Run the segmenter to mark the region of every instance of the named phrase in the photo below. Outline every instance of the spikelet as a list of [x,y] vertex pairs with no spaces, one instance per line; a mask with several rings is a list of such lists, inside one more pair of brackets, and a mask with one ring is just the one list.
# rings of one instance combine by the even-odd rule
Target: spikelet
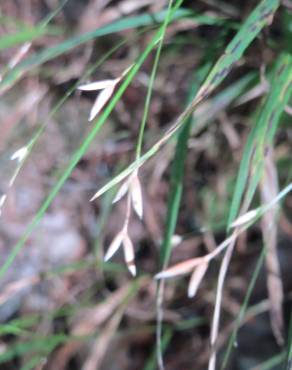
[[233,228],[242,226],[248,223],[254,219],[255,219],[258,214],[259,214],[259,210],[258,209],[254,209],[254,210],[249,211],[246,213],[237,218],[230,226],[233,227]]
[[28,153],[28,147],[26,146],[24,146],[22,147],[12,154],[10,158],[12,160],[17,160],[18,162],[19,163],[23,161],[27,155]]
[[119,232],[113,240],[108,249],[106,254],[105,255],[104,260],[107,261],[115,254],[121,245],[123,241],[123,236],[124,236],[122,231],[120,232]]
[[191,298],[195,296],[199,286],[201,282],[204,277],[209,265],[208,263],[201,263],[194,271],[191,276],[188,288],[188,297]]
[[125,261],[130,272],[133,276],[136,276],[136,269],[135,262],[134,247],[132,242],[128,235],[129,234],[125,234],[123,240],[123,242]]
[[134,210],[140,219],[144,218],[143,217],[143,206],[142,191],[140,181],[138,177],[137,172],[136,172],[132,175],[130,187],[132,204]]

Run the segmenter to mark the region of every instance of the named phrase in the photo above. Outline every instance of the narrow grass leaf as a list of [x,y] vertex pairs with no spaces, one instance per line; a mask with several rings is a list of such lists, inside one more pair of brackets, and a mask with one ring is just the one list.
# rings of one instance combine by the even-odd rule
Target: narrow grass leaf
[[[124,17],[108,25],[72,38],[65,41],[55,46],[45,49],[40,52],[35,54],[23,61],[15,68],[6,74],[0,84],[0,89],[4,89],[8,87],[23,75],[26,71],[30,71],[34,68],[67,52],[76,47],[96,38],[130,29],[134,29],[138,27],[149,26],[154,25],[156,22],[161,23],[164,19],[166,14],[165,10],[154,14],[143,14],[131,17]],[[172,20],[178,19],[193,15],[193,13],[188,10],[180,9],[172,13]],[[30,35],[26,38],[30,39],[32,35]],[[6,41],[6,46],[10,41]],[[25,37],[20,35],[17,37]]]
[[273,16],[279,5],[279,0],[263,0],[251,13],[243,24],[238,32],[226,48],[224,54],[219,59],[211,71],[203,85],[200,89],[195,100],[192,104],[196,104],[200,101],[218,86],[227,75],[236,61],[240,59],[246,49],[259,33],[266,25],[271,23],[271,19]]
[[[271,15],[276,11],[279,5],[279,0],[263,0],[254,10],[243,24],[242,26],[227,48],[225,52],[214,66],[193,100],[175,121],[171,127],[156,144],[155,144],[143,155],[117,176],[101,188],[96,194],[96,198],[124,179],[126,177],[133,171],[140,167],[150,158],[175,134],[185,121],[193,112],[199,103],[215,89],[222,81],[226,77],[234,63],[239,60],[243,53],[249,45],[259,33],[265,25],[269,24]],[[245,32],[249,33],[249,37],[245,37]],[[237,45],[234,44],[236,40]],[[241,42],[239,44],[239,38]]]
[[28,28],[24,28],[21,30],[13,34],[10,34],[2,36],[0,40],[0,51],[9,48],[13,47],[26,42],[29,42],[42,36],[46,34],[47,33],[47,29],[43,27],[30,27]]
[[[256,123],[251,131],[244,149],[232,201],[228,218],[228,223],[230,226],[237,216],[244,192],[246,191],[245,202],[249,203],[252,199],[263,173],[263,159],[265,155],[265,148],[272,143],[277,128],[280,120],[281,115],[287,103],[292,91],[292,57],[288,54],[282,54],[279,57],[272,73],[270,86],[272,86],[268,95],[266,98],[262,108],[259,113]],[[250,172],[251,175],[249,179]]]
[[[171,251],[171,241],[174,234],[181,200],[185,163],[187,152],[188,139],[190,134],[191,125],[193,120],[190,116],[185,123],[177,138],[177,142],[172,166],[171,170],[170,193],[168,200],[167,214],[166,217],[165,233],[161,248],[160,257],[160,266],[165,268],[169,259]],[[200,84],[206,76],[208,70],[210,66],[206,65],[198,73],[190,84],[188,102],[192,100],[198,91]]]

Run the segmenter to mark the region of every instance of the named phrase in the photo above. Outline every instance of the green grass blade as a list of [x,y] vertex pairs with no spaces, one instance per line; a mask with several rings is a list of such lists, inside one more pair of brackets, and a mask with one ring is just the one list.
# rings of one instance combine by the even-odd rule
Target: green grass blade
[[[182,128],[177,138],[177,142],[173,162],[171,173],[170,188],[170,193],[168,201],[167,213],[166,218],[165,233],[160,252],[160,267],[163,268],[169,259],[171,251],[171,240],[175,230],[181,199],[183,182],[185,161],[186,160],[188,139],[190,134],[191,125],[193,120],[189,117]],[[188,101],[192,100],[196,94],[202,81],[205,77],[210,66],[208,65],[201,70],[198,77],[197,75],[190,87],[190,91]]]
[[[248,184],[245,203],[250,203],[253,197],[262,174],[265,150],[269,145],[271,145],[279,123],[281,115],[290,97],[292,89],[292,57],[288,54],[282,54],[278,59],[273,72],[270,82],[272,87],[258,116],[257,121],[250,134],[247,141],[242,158],[229,214],[228,221],[229,226],[237,216],[242,198]],[[249,185],[248,180],[251,169],[252,175]]]
[[16,357],[24,355],[28,353],[35,352],[41,352],[47,354],[54,350],[54,348],[62,343],[66,342],[66,341],[70,340],[70,336],[60,334],[58,335],[53,335],[45,337],[36,337],[26,342],[19,342],[14,345],[12,345],[4,352],[0,354],[0,363],[6,362]]
[[[28,58],[22,62],[5,76],[0,84],[0,89],[4,89],[8,87],[19,78],[28,70],[30,71],[34,68],[67,52],[74,48],[83,44],[84,43],[99,37],[139,27],[148,26],[163,22],[166,14],[165,10],[152,15],[144,14],[132,17],[125,17],[110,24],[93,31],[85,33],[67,40],[55,46],[46,49]],[[173,20],[188,16],[192,14],[191,11],[180,9],[171,15]]]
[[[166,220],[165,233],[160,252],[160,266],[162,270],[167,266],[171,252],[171,240],[174,233],[177,222],[178,214],[181,201],[185,163],[187,152],[187,146],[191,128],[192,118],[189,117],[179,133],[177,141],[171,174],[170,187],[170,192],[168,200],[168,206]],[[163,368],[163,338],[165,334],[162,337],[162,332],[163,312],[162,308],[164,292],[164,282],[160,281],[157,284],[157,295],[156,299],[157,309],[157,324],[156,333],[157,361],[159,365],[159,368]],[[189,101],[193,99],[199,88],[201,81],[205,76],[209,67],[208,65],[191,84],[188,100]],[[204,77],[202,78],[202,73],[204,73]]]
[[[167,349],[168,345],[170,342],[173,335],[173,330],[172,332],[171,328],[166,328],[166,329],[162,338],[162,342],[161,347],[163,352]],[[155,370],[156,368],[156,348],[155,348],[149,359],[146,364],[143,370]]]
[[286,365],[285,370],[291,370],[292,366],[292,311],[291,309],[290,315],[290,319],[288,333],[287,351],[285,361]]
[[[276,10],[279,5],[279,1],[275,0],[263,0],[254,10],[244,23],[239,31],[231,42],[227,47],[225,53],[220,57],[218,61],[212,69],[210,73],[194,99],[178,118],[168,132],[141,157],[104,186],[96,193],[95,198],[97,198],[112,187],[116,185],[132,172],[140,167],[160,149],[175,133],[192,113],[200,101],[202,100],[214,90],[226,76],[235,62],[240,59],[244,51],[249,45],[265,25],[269,23],[270,17]],[[244,32],[248,32],[250,28],[251,35],[247,38],[244,36]],[[256,28],[254,32],[251,32],[252,27]],[[242,36],[242,41],[239,45],[239,41]],[[269,13],[269,17],[265,16]],[[234,44],[236,40],[237,45]]]
[[43,362],[44,358],[43,356],[39,355],[35,356],[33,356],[27,363],[20,368],[20,370],[28,370],[37,369],[37,365],[41,364]]
[[13,47],[22,43],[28,42],[40,37],[47,33],[47,29],[43,27],[27,27],[15,33],[4,36],[0,39],[0,51],[9,48]]
[[[48,27],[49,22],[57,15],[64,6],[68,0],[63,0],[57,8],[53,11],[38,25],[34,27],[28,26],[22,23],[17,22],[17,20],[14,20],[13,24],[17,23],[20,29],[16,33],[3,36],[0,40],[0,51],[9,48],[13,47],[22,43],[29,42],[47,34],[50,34],[52,29]],[[0,25],[3,21],[5,22],[6,17],[0,17]],[[10,19],[10,24],[12,21]]]
[[191,103],[194,106],[205,97],[211,93],[223,80],[228,74],[235,62],[237,62],[242,56],[245,50],[256,37],[264,26],[268,25],[279,5],[279,0],[263,0],[248,17],[238,32],[226,48],[224,54],[222,55],[214,66],[203,85],[200,89],[195,100]]
[[145,103],[141,122],[136,149],[136,159],[140,158],[142,149],[144,134],[149,113],[150,106],[154,84],[157,73],[162,49],[165,35],[167,27],[170,21],[170,13],[172,6],[172,0],[170,0],[169,3],[166,16],[162,28],[162,33],[161,38],[159,42],[155,56],[153,65],[149,81]]
[[[282,352],[278,354],[273,356],[267,360],[252,368],[251,370],[272,370],[279,369],[279,366],[283,364],[286,355],[285,351],[282,351]],[[291,368],[292,367],[285,369],[286,370],[290,370]]]
[[63,8],[69,0],[62,0],[56,8],[57,9],[55,9],[49,13],[41,23],[42,26],[45,27],[48,25]]

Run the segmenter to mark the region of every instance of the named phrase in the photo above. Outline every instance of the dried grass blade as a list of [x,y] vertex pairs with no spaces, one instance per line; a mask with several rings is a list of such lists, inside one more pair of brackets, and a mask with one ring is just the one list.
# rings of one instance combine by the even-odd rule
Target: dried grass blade
[[[278,207],[274,207],[263,214],[261,225],[264,242],[267,249],[266,256],[267,278],[267,286],[270,303],[270,314],[271,324],[275,338],[280,345],[282,345],[284,341],[283,336],[283,329],[284,323],[282,307],[284,294],[279,261],[277,250],[277,229]],[[272,157],[272,150],[268,150],[269,155],[265,158],[264,175],[260,184],[260,191],[262,204],[271,203],[278,193],[278,180],[276,167]]]
[[218,280],[218,284],[216,293],[216,297],[215,306],[212,324],[211,333],[211,353],[208,366],[208,370],[216,370],[216,356],[217,358],[216,344],[218,336],[220,320],[221,302],[222,302],[223,290],[224,283],[228,268],[232,255],[235,243],[234,239],[229,245],[225,253],[223,261],[221,265]]

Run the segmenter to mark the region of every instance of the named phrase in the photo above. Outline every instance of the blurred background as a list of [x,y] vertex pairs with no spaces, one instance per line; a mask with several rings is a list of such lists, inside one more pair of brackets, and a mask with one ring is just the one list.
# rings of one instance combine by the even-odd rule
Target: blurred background
[[[128,271],[121,250],[108,262],[103,261],[104,253],[124,224],[127,202],[123,197],[117,204],[111,204],[118,188],[114,187],[93,202],[89,201],[93,194],[135,160],[136,146],[155,54],[150,54],[86,152],[75,167],[44,214],[38,216],[38,211],[92,128],[87,119],[98,92],[76,90],[81,83],[117,78],[139,57],[164,19],[168,1],[162,0],[0,0],[0,123],[0,187],[3,203],[0,224],[0,266],[11,260],[11,266],[0,273],[0,369],[89,370],[156,370],[156,296],[157,282],[152,277],[161,270],[160,251],[165,232],[176,140],[171,140],[140,168],[139,175],[143,197],[144,216],[142,222],[133,212],[129,227],[129,234],[134,245],[137,275],[134,279]],[[169,266],[210,252],[225,239],[229,212],[239,168],[246,142],[269,88],[270,72],[281,51],[292,51],[292,3],[288,0],[282,2],[269,26],[263,29],[218,88],[200,104],[193,114],[184,167],[183,189],[175,233],[171,239],[172,250]],[[272,303],[267,292],[267,278],[263,262],[243,315],[226,366],[221,368],[229,341],[255,271],[263,245],[262,229],[259,221],[239,236],[228,271],[223,293],[220,327],[217,345],[219,369],[283,369],[287,353],[284,343],[288,343],[292,290],[291,210],[292,198],[288,195],[283,202],[277,221],[277,246],[283,289],[284,342],[279,345],[273,333],[269,313]],[[206,73],[223,53],[225,48],[258,2],[253,0],[243,1],[198,0],[182,2],[177,19],[168,25],[151,100],[143,143],[143,153],[151,147],[185,108],[193,83],[200,86]],[[167,280],[164,290],[162,344],[165,370],[206,369],[210,355],[210,332],[221,256],[212,262],[194,298],[187,298],[188,276]],[[291,181],[291,98],[274,138],[273,159],[280,190]],[[10,160],[14,152],[33,143],[33,147],[25,161]],[[38,224],[21,245],[21,240],[36,217]],[[61,49],[67,39],[74,47]],[[101,29],[106,31],[98,37],[91,33]],[[259,193],[253,202],[253,208],[259,204]],[[14,254],[16,243],[20,241],[21,248]],[[117,28],[105,28],[118,23]]]

